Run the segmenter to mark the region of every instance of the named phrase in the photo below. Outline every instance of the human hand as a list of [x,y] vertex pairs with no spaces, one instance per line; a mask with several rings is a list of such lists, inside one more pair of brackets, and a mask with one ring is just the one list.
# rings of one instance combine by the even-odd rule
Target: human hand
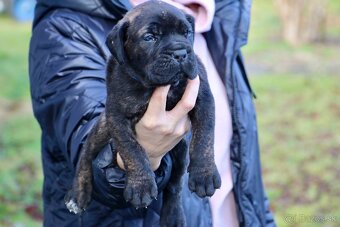
[[[149,158],[152,170],[156,170],[159,166],[163,156],[175,146],[191,128],[191,123],[187,113],[192,110],[195,105],[198,93],[200,81],[198,76],[193,80],[188,80],[188,83],[184,93],[181,99],[173,109],[169,111],[166,111],[166,101],[168,92],[170,88],[170,85],[156,88],[151,97],[147,110],[135,127],[136,133],[136,138],[138,142],[145,150]],[[117,157],[118,165],[123,168],[123,163],[118,152]]]

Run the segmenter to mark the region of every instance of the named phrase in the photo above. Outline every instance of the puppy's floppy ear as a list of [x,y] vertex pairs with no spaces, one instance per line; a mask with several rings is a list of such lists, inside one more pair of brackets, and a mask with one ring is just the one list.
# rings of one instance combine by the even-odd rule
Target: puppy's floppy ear
[[106,40],[106,44],[108,47],[113,56],[115,57],[119,64],[124,64],[126,58],[125,54],[124,45],[125,36],[127,28],[129,25],[128,21],[119,21],[113,28],[108,35]]

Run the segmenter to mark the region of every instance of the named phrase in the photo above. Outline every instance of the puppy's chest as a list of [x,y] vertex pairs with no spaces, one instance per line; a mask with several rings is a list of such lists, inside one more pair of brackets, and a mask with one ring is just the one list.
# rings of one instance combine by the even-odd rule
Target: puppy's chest
[[166,110],[168,111],[174,108],[176,105],[180,100],[183,95],[185,88],[184,84],[183,86],[171,87],[168,93],[167,98]]
[[[133,121],[139,121],[146,111],[153,93],[153,90],[147,90],[143,92],[140,92],[142,91],[131,93],[133,94],[128,94],[126,93],[125,97],[119,100],[117,100],[120,104],[120,109],[123,111],[125,116]],[[180,86],[178,85],[175,87],[171,87],[167,95],[166,106],[166,110],[168,111],[174,108],[181,98],[184,92],[185,88],[185,84],[181,84]]]

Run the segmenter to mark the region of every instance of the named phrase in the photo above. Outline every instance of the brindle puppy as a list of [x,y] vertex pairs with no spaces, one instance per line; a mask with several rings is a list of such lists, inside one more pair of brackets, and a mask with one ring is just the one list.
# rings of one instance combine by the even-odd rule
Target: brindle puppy
[[[82,151],[72,189],[66,197],[66,205],[71,212],[78,213],[83,211],[88,205],[91,199],[92,187],[92,161],[101,149],[112,140],[116,149],[121,155],[126,171],[126,183],[124,193],[124,198],[137,208],[146,207],[157,197],[158,193],[154,172],[151,170],[148,158],[144,150],[136,140],[135,133],[135,126],[147,109],[150,97],[156,87],[172,84],[167,99],[166,109],[171,110],[181,98],[184,92],[188,79],[194,79],[198,74],[200,78],[200,85],[196,105],[189,113],[192,124],[192,138],[190,146],[189,183],[189,189],[201,197],[212,196],[217,188],[221,186],[221,180],[214,161],[214,102],[203,65],[193,51],[194,19],[171,5],[158,1],[149,1],[136,7],[125,15],[112,30],[107,39],[107,44],[113,56],[108,60],[107,75],[107,98],[105,111],[101,114],[97,123],[90,133]],[[182,177],[187,168],[187,153],[188,147],[184,139],[170,151],[173,159],[173,168],[170,180],[163,194],[163,206],[161,216],[161,226],[185,226],[185,220],[181,201]]]

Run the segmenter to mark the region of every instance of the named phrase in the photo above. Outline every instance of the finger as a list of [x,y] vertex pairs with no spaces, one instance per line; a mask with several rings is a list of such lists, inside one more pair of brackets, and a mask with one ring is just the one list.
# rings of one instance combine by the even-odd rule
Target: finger
[[185,134],[191,129],[191,122],[188,116],[189,115],[185,115],[184,117],[177,122],[176,127],[174,131],[174,136],[176,136],[178,138],[182,139]]
[[186,117],[184,121],[185,121],[184,124],[184,134],[188,132],[191,128],[192,124],[191,126],[191,121],[188,115],[186,115]]
[[178,119],[184,117],[191,110],[192,110],[195,105],[198,94],[200,82],[198,76],[193,80],[188,80],[188,83],[184,93],[181,99],[177,104],[169,113],[173,117]]
[[170,85],[165,86],[157,87],[154,91],[150,99],[148,107],[146,113],[151,115],[153,116],[157,116],[161,113],[165,112],[166,106],[167,95],[170,88]]

